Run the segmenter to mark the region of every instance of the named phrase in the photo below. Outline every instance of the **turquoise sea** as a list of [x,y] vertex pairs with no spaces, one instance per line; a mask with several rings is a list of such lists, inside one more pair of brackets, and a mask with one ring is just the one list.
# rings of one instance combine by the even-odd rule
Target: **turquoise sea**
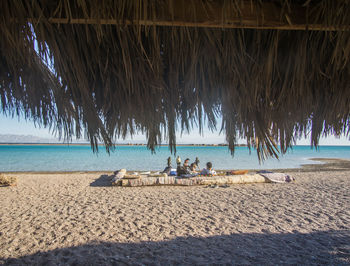
[[[174,155],[172,155],[167,147],[163,146],[157,149],[155,154],[143,146],[118,146],[115,151],[108,155],[102,146],[97,154],[92,152],[90,146],[82,145],[0,145],[0,172],[15,171],[96,171],[113,170],[124,168],[131,170],[163,170],[166,165],[166,160],[170,155],[174,166],[176,165]],[[350,159],[350,146],[321,146],[317,151],[309,146],[296,146],[286,154],[277,159],[268,159],[260,165],[255,150],[252,150],[251,155],[247,147],[237,147],[234,157],[232,157],[227,147],[218,146],[181,146],[177,148],[177,153],[183,160],[189,157],[191,162],[197,157],[199,158],[201,167],[204,167],[206,162],[211,161],[215,169],[256,169],[299,168],[302,164],[317,163],[308,159],[313,158],[341,158]]]

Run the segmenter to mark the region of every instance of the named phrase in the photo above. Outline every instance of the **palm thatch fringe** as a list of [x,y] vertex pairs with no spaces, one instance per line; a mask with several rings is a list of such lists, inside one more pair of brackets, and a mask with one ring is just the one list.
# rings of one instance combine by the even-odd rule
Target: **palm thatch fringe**
[[[217,128],[216,116],[222,115],[221,131],[225,133],[232,154],[237,138],[246,138],[248,145],[256,148],[260,159],[284,153],[298,138],[311,132],[311,144],[317,146],[320,136],[329,134],[349,136],[350,94],[350,30],[350,4],[348,0],[294,1],[283,0],[257,1],[232,0],[228,1],[187,1],[181,0],[140,1],[120,0],[86,1],[52,0],[18,1],[2,0],[0,6],[0,102],[3,112],[13,115],[22,112],[37,123],[50,127],[66,138],[86,134],[95,149],[99,141],[103,141],[108,149],[113,147],[113,139],[138,132],[146,133],[149,148],[153,150],[165,137],[173,150],[176,145],[175,133],[179,125],[181,131],[191,130],[194,123],[203,128],[203,112],[210,128]],[[224,24],[232,21],[232,17],[236,18],[235,26],[240,28],[189,26],[162,26],[142,23],[142,21],[179,21],[187,19],[184,24],[197,21],[203,23],[206,19],[219,20]],[[297,23],[305,25],[305,30],[258,30],[259,26],[269,24],[264,20],[265,16],[284,25]],[[278,14],[268,14],[265,5],[277,6]],[[244,25],[249,17],[250,22],[256,20],[256,29],[247,29]],[[106,24],[102,20],[115,20],[116,24]],[[80,24],[69,23],[74,19],[80,19]],[[322,25],[313,31],[311,25]]]

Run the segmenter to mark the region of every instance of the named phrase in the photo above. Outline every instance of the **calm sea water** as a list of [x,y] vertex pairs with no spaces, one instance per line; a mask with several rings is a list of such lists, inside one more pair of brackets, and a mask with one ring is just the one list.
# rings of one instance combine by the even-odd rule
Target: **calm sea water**
[[[166,160],[170,155],[172,158],[173,166],[175,166],[175,157],[171,155],[168,147],[160,147],[153,155],[146,147],[140,146],[119,146],[109,156],[102,147],[98,154],[94,154],[89,146],[82,146],[26,145],[4,145],[0,147],[0,172],[11,171],[94,171],[113,170],[124,168],[131,170],[163,170],[166,165]],[[350,146],[321,146],[318,150],[312,149],[308,146],[296,146],[286,154],[277,159],[269,159],[260,165],[255,151],[250,154],[246,147],[237,147],[234,158],[231,156],[227,147],[198,147],[182,146],[177,148],[177,154],[183,159],[190,158],[191,162],[197,157],[199,158],[201,167],[204,167],[206,162],[211,161],[215,169],[262,169],[285,168],[295,168],[299,167],[303,164],[314,163],[310,158],[343,158],[350,159]]]

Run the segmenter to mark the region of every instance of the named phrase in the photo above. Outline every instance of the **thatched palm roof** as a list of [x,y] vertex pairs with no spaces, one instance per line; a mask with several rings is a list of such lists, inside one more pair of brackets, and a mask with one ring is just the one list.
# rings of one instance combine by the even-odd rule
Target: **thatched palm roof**
[[[97,1],[75,0],[1,0],[0,8],[0,102],[4,112],[12,114],[24,111],[25,115],[46,126],[51,126],[66,137],[85,133],[95,148],[98,140],[102,140],[108,148],[112,146],[112,138],[140,131],[147,134],[149,148],[153,149],[164,137],[168,140],[170,147],[174,148],[176,127],[181,124],[181,130],[190,130],[195,122],[202,131],[203,113],[210,128],[220,127],[225,134],[232,152],[238,136],[246,138],[249,145],[256,146],[259,155],[277,155],[279,144],[282,153],[293,144],[296,138],[311,132],[312,144],[317,146],[321,134],[349,135],[350,93],[350,0],[344,0],[168,0],[109,0]],[[216,125],[217,115],[222,115],[222,125]]]

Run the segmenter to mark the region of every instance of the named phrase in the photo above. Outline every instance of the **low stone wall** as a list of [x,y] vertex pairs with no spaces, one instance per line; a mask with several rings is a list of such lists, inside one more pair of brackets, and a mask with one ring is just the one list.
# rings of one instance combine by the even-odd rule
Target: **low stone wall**
[[210,177],[206,177],[200,176],[201,177],[182,178],[173,176],[169,176],[151,177],[143,176],[137,179],[120,179],[112,178],[112,185],[122,186],[127,187],[150,186],[161,185],[174,185],[183,186],[206,185],[214,185],[235,184],[258,183],[263,183],[268,182],[266,178],[258,174],[247,174],[243,175],[217,176]]

